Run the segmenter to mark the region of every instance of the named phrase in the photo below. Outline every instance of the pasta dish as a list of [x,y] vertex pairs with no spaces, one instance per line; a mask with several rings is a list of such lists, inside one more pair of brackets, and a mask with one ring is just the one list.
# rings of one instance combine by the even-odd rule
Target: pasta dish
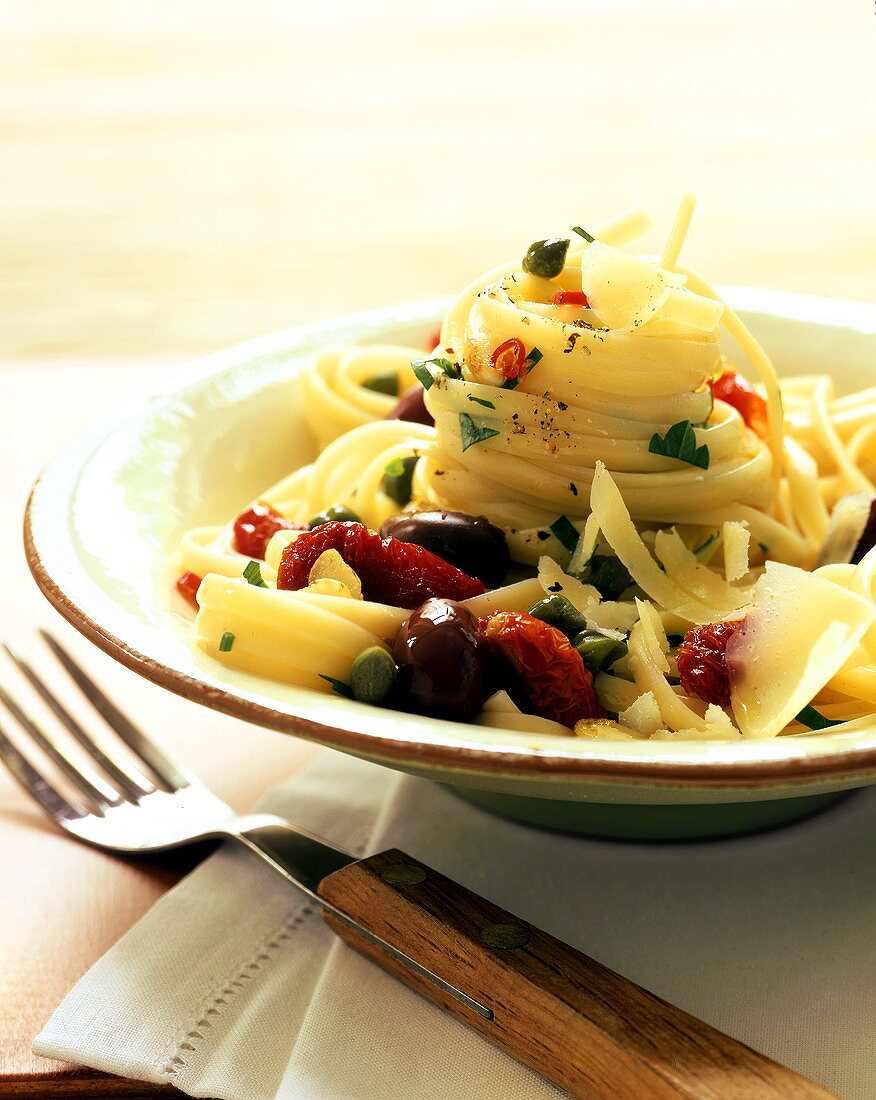
[[[848,729],[876,718],[876,388],[837,397],[829,374],[779,378],[762,346],[710,284],[679,259],[695,203],[685,195],[660,257],[639,257],[631,249],[652,225],[639,209],[529,245],[521,258],[486,272],[458,295],[427,348],[375,344],[324,347],[304,371],[299,392],[319,456],[280,481],[223,526],[192,529],[181,540],[179,592],[196,610],[192,645],[225,666],[374,705],[512,730],[610,739],[743,739]],[[722,330],[733,338],[744,359],[730,363],[718,345]]]

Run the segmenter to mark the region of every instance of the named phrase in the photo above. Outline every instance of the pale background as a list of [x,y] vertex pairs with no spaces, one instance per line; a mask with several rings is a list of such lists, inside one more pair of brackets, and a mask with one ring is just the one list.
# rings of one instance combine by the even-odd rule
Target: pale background
[[686,255],[714,279],[871,300],[876,296],[876,128],[876,13],[868,0],[726,2],[602,0],[519,2],[280,0],[0,0],[0,256],[0,357],[189,355],[291,323],[371,306],[447,293],[539,237],[570,224],[590,224],[632,203],[645,203],[666,223],[681,189],[697,191],[701,204]]

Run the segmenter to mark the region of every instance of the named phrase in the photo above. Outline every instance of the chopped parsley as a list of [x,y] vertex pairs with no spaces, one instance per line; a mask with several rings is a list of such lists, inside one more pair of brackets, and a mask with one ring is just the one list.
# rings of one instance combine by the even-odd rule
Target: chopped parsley
[[580,226],[573,227],[573,232],[584,238],[588,243],[593,243],[595,239],[592,235]]
[[827,718],[810,705],[806,705],[796,717],[797,721],[813,730],[820,730],[842,724],[841,722]]
[[434,376],[429,369],[430,365],[438,366],[449,378],[458,379],[462,376],[458,365],[445,357],[435,356],[427,358],[412,359],[411,364],[414,373],[427,391],[434,382]]
[[235,634],[227,631],[222,634],[219,644],[219,652],[229,652],[233,647],[235,640]]
[[579,533],[567,516],[561,515],[554,523],[550,525],[550,531],[568,551],[574,552],[577,546],[579,539]]
[[495,409],[494,403],[488,400],[482,399],[469,394],[467,396],[468,400],[490,409]]
[[324,674],[318,674],[319,677],[330,683],[333,691],[337,694],[344,697],[352,699],[353,693],[349,685],[340,680]]
[[500,434],[499,430],[477,422],[467,413],[459,413],[459,423],[462,442],[462,451],[464,452],[470,447],[476,444],[487,440]]
[[694,430],[689,420],[683,420],[671,426],[662,438],[659,433],[654,433],[649,444],[649,452],[678,460],[699,468],[708,469],[710,461],[709,449],[706,445],[697,446]]
[[427,361],[422,359],[412,360],[411,364],[414,374],[421,383],[425,390],[429,390],[434,383],[434,377],[426,365]]
[[267,588],[268,586],[262,577],[259,563],[251,559],[243,571],[243,577],[247,580],[249,584],[256,587]]

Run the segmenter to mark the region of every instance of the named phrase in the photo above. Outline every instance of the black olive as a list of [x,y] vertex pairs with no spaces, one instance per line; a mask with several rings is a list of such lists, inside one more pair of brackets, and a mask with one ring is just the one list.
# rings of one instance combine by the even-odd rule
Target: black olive
[[421,713],[458,720],[469,720],[478,712],[491,691],[489,650],[475,617],[468,609],[450,600],[429,599],[400,627],[391,652],[399,670],[394,698],[400,706]]
[[390,420],[398,419],[403,421],[422,424],[428,426],[434,426],[434,420],[425,405],[424,398],[425,390],[419,383],[405,392],[391,411],[386,415],[385,419]]
[[424,511],[397,514],[386,521],[380,531],[382,537],[390,536],[404,542],[417,544],[439,556],[467,574],[479,578],[490,589],[502,584],[510,564],[510,553],[503,532],[484,517],[476,517],[460,512]]

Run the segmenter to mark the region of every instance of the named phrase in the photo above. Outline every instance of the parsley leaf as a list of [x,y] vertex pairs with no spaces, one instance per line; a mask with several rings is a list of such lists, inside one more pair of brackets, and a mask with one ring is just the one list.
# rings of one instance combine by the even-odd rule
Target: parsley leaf
[[494,403],[488,400],[478,398],[470,394],[467,395],[468,400],[490,409],[495,409]]
[[352,699],[353,695],[351,688],[347,684],[340,680],[324,674],[318,674],[319,677],[330,683],[332,689],[335,693],[344,697]]
[[580,226],[573,227],[573,232],[584,238],[589,243],[593,243],[595,240],[595,238]]
[[421,383],[425,390],[429,390],[434,383],[434,377],[426,365],[427,361],[422,359],[414,359],[411,364],[414,374]]
[[579,540],[579,533],[569,519],[565,515],[561,515],[549,528],[552,533],[561,543],[566,549],[573,553],[576,548]]
[[678,460],[699,468],[708,469],[710,461],[709,449],[706,445],[697,446],[694,430],[689,420],[683,420],[671,426],[662,438],[659,433],[654,433],[649,444],[649,452]]
[[533,347],[525,357],[525,361],[531,369],[537,365],[543,357],[543,354],[538,347]]
[[262,577],[259,563],[251,559],[243,571],[243,577],[247,580],[250,585],[263,588],[267,588],[268,586]]
[[219,644],[219,652],[229,652],[233,647],[235,640],[235,634],[227,631],[222,634]]
[[828,719],[810,705],[806,705],[796,717],[796,720],[814,730],[820,730],[841,724],[839,721]]
[[429,369],[430,365],[438,366],[449,378],[458,379],[462,376],[458,365],[445,357],[436,356],[425,358],[419,358],[411,361],[413,372],[427,391],[435,381],[434,376]]
[[459,413],[459,422],[463,452],[472,446],[500,434],[499,430],[475,422],[468,413]]
[[543,358],[543,354],[539,348],[533,347],[525,357],[525,363],[528,367],[528,371],[520,376],[506,379],[501,386],[502,389],[515,389],[519,383]]

